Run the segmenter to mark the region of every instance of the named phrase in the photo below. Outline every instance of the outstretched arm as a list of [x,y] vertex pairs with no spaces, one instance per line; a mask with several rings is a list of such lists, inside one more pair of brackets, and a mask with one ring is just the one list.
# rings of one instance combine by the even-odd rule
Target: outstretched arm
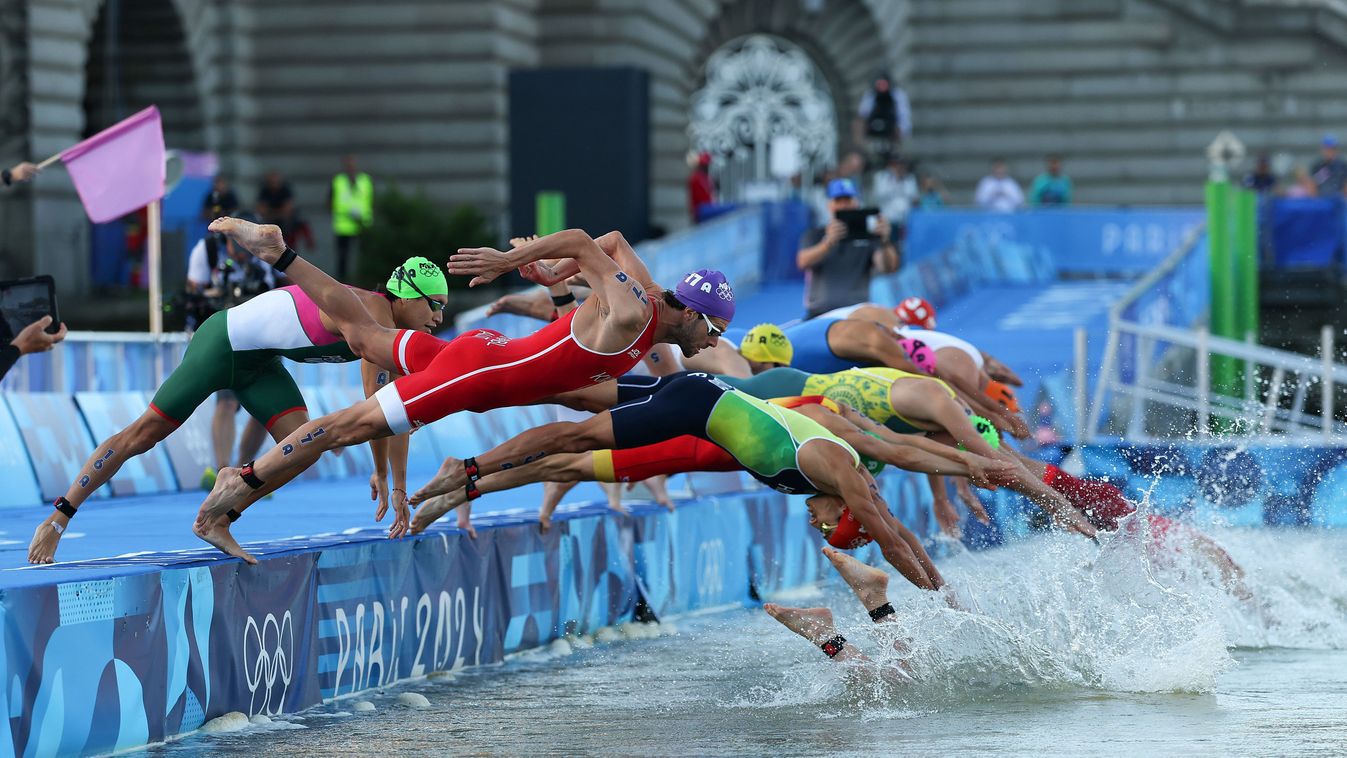
[[[533,281],[549,286],[570,276],[574,267],[585,276],[602,311],[611,313],[610,318],[635,325],[644,323],[649,317],[650,309],[646,285],[632,280],[634,275],[623,270],[596,241],[579,229],[571,229],[544,236],[506,252],[488,248],[461,249],[451,257],[446,268],[450,274],[474,276],[469,286],[484,284],[513,269],[518,269]],[[554,268],[543,267],[538,262],[550,259],[568,259]]]

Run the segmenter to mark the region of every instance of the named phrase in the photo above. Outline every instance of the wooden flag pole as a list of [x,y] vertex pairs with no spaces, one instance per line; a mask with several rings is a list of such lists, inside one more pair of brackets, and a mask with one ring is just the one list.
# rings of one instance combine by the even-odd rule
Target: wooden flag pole
[[147,205],[147,247],[146,264],[149,274],[150,332],[157,337],[163,333],[163,322],[161,271],[161,200],[156,200]]

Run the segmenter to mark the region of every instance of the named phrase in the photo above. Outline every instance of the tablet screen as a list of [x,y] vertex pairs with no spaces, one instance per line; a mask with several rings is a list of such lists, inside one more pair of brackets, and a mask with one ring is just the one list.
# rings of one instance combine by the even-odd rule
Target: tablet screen
[[0,282],[0,312],[3,316],[3,323],[0,328],[0,343],[7,343],[25,327],[44,316],[50,315],[56,320],[53,281],[48,277],[39,277],[34,279]]

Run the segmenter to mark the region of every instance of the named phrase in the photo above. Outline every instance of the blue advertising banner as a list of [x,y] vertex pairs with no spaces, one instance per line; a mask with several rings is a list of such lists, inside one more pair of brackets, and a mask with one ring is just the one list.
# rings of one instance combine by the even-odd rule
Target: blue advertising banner
[[1136,208],[1102,209],[1084,208],[1038,209],[1007,214],[967,209],[916,210],[909,216],[905,252],[909,265],[962,244],[984,244],[993,249],[1019,245],[1045,252],[1059,272],[1078,274],[1141,274],[1147,272],[1178,247],[1186,235],[1206,218],[1201,207],[1185,208]]
[[[148,408],[149,398],[142,392],[82,392],[75,395],[76,401],[95,440],[104,441],[133,423]],[[126,462],[110,482],[113,496],[139,495],[178,491],[178,485],[165,450],[157,447]]]
[[0,398],[0,481],[4,482],[4,487],[0,488],[0,507],[17,506],[28,506],[41,501],[42,499],[23,439],[7,404]]
[[[48,501],[64,496],[96,444],[71,396],[57,393],[7,393],[5,397],[22,436],[39,483],[42,497]],[[107,497],[109,488],[101,487],[90,496],[98,498]]]

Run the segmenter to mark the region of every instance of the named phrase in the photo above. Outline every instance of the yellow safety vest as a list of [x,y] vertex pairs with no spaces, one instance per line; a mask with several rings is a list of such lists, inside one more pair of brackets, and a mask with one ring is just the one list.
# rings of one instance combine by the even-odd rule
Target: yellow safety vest
[[[334,233],[339,236],[353,236],[358,235],[362,227],[369,225],[372,219],[373,188],[371,178],[363,172],[358,174],[353,187],[347,175],[343,172],[335,176],[332,183],[332,223]],[[358,211],[358,219],[351,214],[353,209]]]

